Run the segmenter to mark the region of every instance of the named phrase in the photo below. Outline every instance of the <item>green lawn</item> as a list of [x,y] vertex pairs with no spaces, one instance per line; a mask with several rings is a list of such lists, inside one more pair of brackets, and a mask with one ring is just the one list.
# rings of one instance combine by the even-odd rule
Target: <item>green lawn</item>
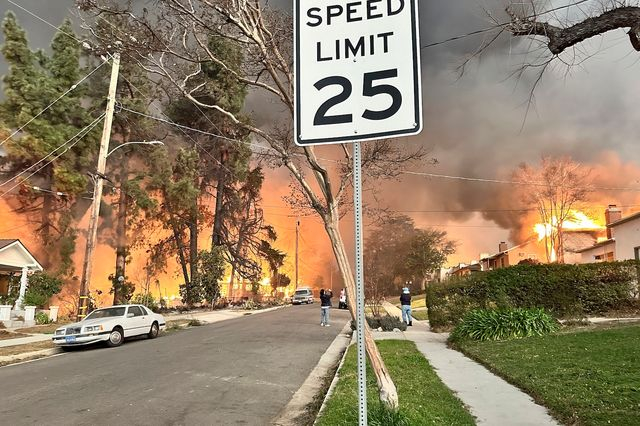
[[[426,307],[426,294],[421,294],[417,295],[412,295],[411,303],[412,309],[418,308],[422,308]],[[399,308],[400,308],[400,303],[399,299],[399,295],[396,297],[389,297],[386,299]]]
[[[398,390],[400,405],[399,417],[404,418],[404,423],[394,423],[387,419],[381,418],[375,377],[369,367],[367,372],[368,390],[369,426],[382,425],[388,426],[399,425],[475,425],[473,418],[464,408],[462,404],[440,381],[426,360],[418,350],[413,342],[396,340],[376,341],[383,357]],[[356,357],[356,346],[351,346],[339,375],[339,380],[322,416],[317,423],[322,426],[351,425],[357,424],[358,419]]]
[[428,320],[428,312],[425,310],[417,311],[413,310],[412,313],[412,317],[417,320],[424,321]]
[[586,425],[640,425],[640,325],[605,329],[575,330],[547,336],[499,342],[464,342],[459,344],[463,352],[481,362],[506,379],[532,395],[536,400],[550,409],[555,417],[567,424]]

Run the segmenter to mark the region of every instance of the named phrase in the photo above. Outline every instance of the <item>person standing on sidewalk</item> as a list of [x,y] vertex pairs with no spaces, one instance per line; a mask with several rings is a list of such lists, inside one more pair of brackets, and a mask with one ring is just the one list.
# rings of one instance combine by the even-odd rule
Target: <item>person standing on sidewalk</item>
[[402,313],[402,319],[408,326],[412,326],[411,307],[411,296],[409,288],[405,287],[402,291],[400,298]]
[[321,326],[330,326],[329,321],[329,311],[332,305],[331,302],[332,294],[331,290],[321,289],[320,293],[321,307]]

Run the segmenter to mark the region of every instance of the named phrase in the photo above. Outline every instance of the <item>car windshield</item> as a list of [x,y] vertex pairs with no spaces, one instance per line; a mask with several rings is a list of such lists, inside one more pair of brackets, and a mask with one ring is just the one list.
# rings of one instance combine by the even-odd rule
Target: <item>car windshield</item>
[[99,309],[94,311],[85,318],[85,320],[95,319],[102,318],[115,317],[124,316],[125,311],[125,307],[113,307],[111,308]]
[[297,290],[295,293],[295,295],[306,295],[310,292],[307,290]]

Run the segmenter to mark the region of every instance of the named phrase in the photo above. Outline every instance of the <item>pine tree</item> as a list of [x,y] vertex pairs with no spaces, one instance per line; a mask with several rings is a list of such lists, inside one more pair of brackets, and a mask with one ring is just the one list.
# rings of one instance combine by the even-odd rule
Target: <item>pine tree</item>
[[[71,256],[75,249],[74,213],[79,216],[83,211],[77,204],[79,196],[87,191],[87,180],[84,173],[94,154],[98,135],[98,130],[90,131],[83,139],[72,139],[93,120],[82,104],[84,92],[80,86],[61,99],[28,125],[5,145],[9,161],[14,171],[21,171],[31,167],[30,171],[20,178],[25,180],[18,194],[18,212],[26,214],[37,223],[36,232],[46,250],[41,253],[41,261],[47,267],[56,266],[56,273],[67,274],[73,272]],[[15,129],[30,120],[78,81],[82,73],[80,62],[81,47],[73,37],[73,29],[70,21],[66,20],[53,38],[50,56],[41,51],[35,52],[30,49],[26,33],[12,12],[8,12],[2,24],[5,40],[1,50],[9,66],[9,73],[3,78],[5,99],[0,106],[0,118],[5,126]],[[39,162],[52,152],[56,153],[44,161]],[[58,191],[66,195],[58,197]]]

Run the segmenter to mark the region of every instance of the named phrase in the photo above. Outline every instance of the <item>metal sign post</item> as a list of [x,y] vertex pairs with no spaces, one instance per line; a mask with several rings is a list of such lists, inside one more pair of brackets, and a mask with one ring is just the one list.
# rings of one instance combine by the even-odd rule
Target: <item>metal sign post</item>
[[359,409],[359,426],[367,426],[367,407],[366,384],[366,358],[364,329],[365,325],[364,297],[363,244],[362,219],[361,167],[361,151],[360,142],[355,142],[353,153],[354,193],[355,244],[356,308],[357,355],[357,362]]
[[354,212],[355,217],[356,309],[358,366],[359,425],[367,425],[364,293],[363,268],[363,241],[361,171],[361,141],[419,134],[422,128],[422,98],[418,17],[418,0],[373,0],[348,2],[336,0],[294,0],[294,72],[295,76],[294,141],[298,146],[308,146],[337,143],[354,143],[353,158]]

